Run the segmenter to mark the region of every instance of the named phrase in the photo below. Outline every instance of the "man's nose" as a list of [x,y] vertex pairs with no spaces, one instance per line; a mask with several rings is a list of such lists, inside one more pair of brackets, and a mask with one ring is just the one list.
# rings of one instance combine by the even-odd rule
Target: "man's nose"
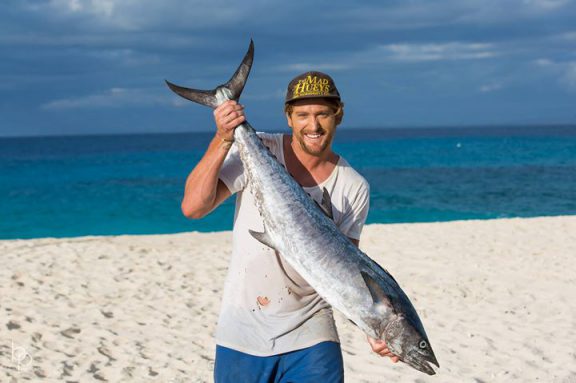
[[318,116],[313,116],[313,123],[314,127],[318,128],[321,127],[320,121],[320,117]]

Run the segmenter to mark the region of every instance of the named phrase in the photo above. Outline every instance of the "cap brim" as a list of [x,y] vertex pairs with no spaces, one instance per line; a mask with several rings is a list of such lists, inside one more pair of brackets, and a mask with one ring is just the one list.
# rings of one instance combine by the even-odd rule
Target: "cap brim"
[[336,99],[340,100],[341,99],[340,96],[334,95],[309,95],[305,96],[302,96],[289,99],[286,99],[285,102],[286,103],[292,102],[293,101],[309,99],[314,99],[323,98]]

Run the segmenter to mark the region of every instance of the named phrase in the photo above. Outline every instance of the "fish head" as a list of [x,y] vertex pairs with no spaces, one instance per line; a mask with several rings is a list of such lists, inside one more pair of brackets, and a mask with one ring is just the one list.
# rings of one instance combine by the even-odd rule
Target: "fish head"
[[[381,272],[389,277],[396,287],[395,294],[387,293],[391,288],[380,282],[378,276],[372,276],[369,272],[361,271],[362,276],[371,295],[376,314],[369,326],[377,337],[384,340],[389,350],[401,360],[417,370],[432,375],[436,373],[429,364],[439,365],[427,337],[423,326],[416,312],[408,298],[398,286],[396,282],[388,272],[381,268]],[[376,263],[374,267],[379,267]]]
[[433,364],[439,367],[439,364],[436,358],[426,335],[422,327],[417,324],[412,324],[406,317],[398,316],[395,320],[391,321],[385,328],[381,336],[385,341],[390,351],[399,357],[399,359],[414,368],[429,375],[435,374],[434,370],[429,364]]

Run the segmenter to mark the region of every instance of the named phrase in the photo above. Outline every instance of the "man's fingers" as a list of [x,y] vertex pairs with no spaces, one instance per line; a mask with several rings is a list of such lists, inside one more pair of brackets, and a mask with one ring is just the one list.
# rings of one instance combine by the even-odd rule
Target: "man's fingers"
[[374,339],[368,336],[368,340],[371,347],[373,351],[382,357],[390,357],[390,359],[393,363],[397,363],[399,361],[399,357],[392,353],[387,346],[387,344],[382,340],[378,339]]
[[236,126],[240,123],[245,120],[245,117],[242,108],[226,108],[221,110],[220,110],[215,113],[215,118],[217,122],[221,125],[233,125],[232,127]]
[[371,338],[369,338],[369,342],[374,352],[379,353],[383,350],[388,348],[385,342],[384,341]]
[[392,354],[388,348],[382,348],[384,349],[373,350],[377,353],[382,356],[392,356],[395,354]]
[[382,357],[389,357],[392,363],[398,363],[399,359],[400,358],[387,350],[384,351],[377,354],[381,356]]
[[382,353],[384,351],[389,351],[386,345],[385,344],[383,345],[377,345],[373,347],[373,351],[378,353]]
[[372,338],[370,337],[368,337],[368,341],[370,345],[373,349],[379,345],[380,343],[380,341]]
[[228,119],[224,124],[225,128],[229,129],[233,129],[238,126],[238,125],[244,121],[245,121],[245,117],[242,115],[236,115],[238,116],[233,116]]
[[233,139],[233,132],[236,127],[246,120],[244,113],[244,107],[233,100],[229,100],[219,106],[213,111],[218,133],[219,136],[224,139],[229,140]]
[[392,355],[386,355],[390,357],[391,362],[396,363],[398,363],[399,359],[397,356],[390,354]]
[[234,111],[241,111],[245,108],[243,106],[239,104],[234,101],[227,101],[219,106],[214,110],[214,114],[217,115],[223,115],[228,114]]
[[229,123],[239,119],[243,118],[243,114],[238,111],[232,111],[223,118]]

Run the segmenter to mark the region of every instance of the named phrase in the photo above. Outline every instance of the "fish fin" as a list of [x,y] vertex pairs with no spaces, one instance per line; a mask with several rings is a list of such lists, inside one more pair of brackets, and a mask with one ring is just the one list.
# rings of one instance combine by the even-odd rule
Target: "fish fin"
[[249,229],[249,233],[257,240],[267,246],[271,248],[275,249],[275,247],[272,240],[266,231],[262,232],[257,232]]
[[315,199],[314,201],[320,209],[324,212],[326,216],[332,220],[334,220],[333,213],[333,209],[331,201],[330,195],[326,188],[323,189],[323,194],[321,203],[318,203]]
[[200,90],[182,87],[165,80],[166,83],[171,90],[180,96],[191,101],[213,108],[217,108],[218,104],[216,96],[216,91],[214,90],[206,91],[208,90]]
[[367,287],[371,294],[373,301],[376,306],[383,305],[388,307],[392,307],[391,303],[388,296],[385,293],[381,287],[367,272],[361,271],[361,275],[365,282]]
[[332,220],[334,220],[333,212],[333,208],[330,195],[327,189],[323,187],[322,207],[323,205],[324,210],[329,218]]
[[189,100],[215,109],[222,101],[218,98],[217,93],[223,89],[227,90],[225,92],[227,99],[238,100],[242,92],[248,77],[253,62],[254,50],[254,44],[251,39],[249,48],[237,70],[226,84],[220,86],[212,90],[201,90],[182,87],[165,80],[171,90],[182,97]]
[[231,99],[238,100],[242,92],[246,82],[252,66],[254,54],[254,44],[251,38],[249,47],[240,65],[234,74],[228,82],[224,86],[231,91]]

